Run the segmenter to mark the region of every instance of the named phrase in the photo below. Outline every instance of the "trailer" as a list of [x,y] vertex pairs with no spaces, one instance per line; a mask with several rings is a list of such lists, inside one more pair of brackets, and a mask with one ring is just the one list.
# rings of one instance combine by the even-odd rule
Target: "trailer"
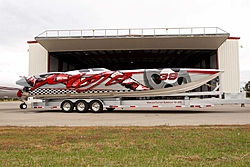
[[[152,109],[156,110],[162,108],[196,108],[213,107],[214,105],[235,104],[242,104],[250,103],[250,99],[246,98],[246,92],[234,93],[227,93],[219,91],[208,91],[206,92],[191,92],[172,94],[167,95],[163,96],[155,96],[133,97],[102,97],[82,98],[78,96],[70,94],[64,95],[65,96],[51,95],[43,96],[43,98],[37,96],[29,97],[28,101],[31,105],[31,107],[36,109],[41,108],[60,109],[65,112],[72,112],[74,109],[78,112],[92,112],[96,113],[103,112],[106,110],[110,112],[116,109],[136,109],[143,108]],[[27,103],[22,103],[19,107],[23,109],[27,108]]]
[[[60,108],[67,113],[75,110],[79,112],[102,112],[105,110],[112,111],[118,108],[122,109],[133,108],[166,108],[173,107],[175,108],[190,107],[200,108],[205,107],[211,107],[217,104],[239,104],[250,103],[249,99],[246,99],[245,92],[235,93],[227,93],[220,91],[219,77],[224,71],[216,69],[147,69],[131,70],[111,71],[107,69],[85,69],[66,72],[57,72],[35,75],[29,77],[25,77],[15,82],[19,85],[24,86],[23,91],[19,91],[20,97],[27,97],[30,103],[32,108]],[[213,91],[199,92],[194,90],[208,83],[213,83]],[[27,109],[27,104],[23,102],[20,106],[21,109]]]

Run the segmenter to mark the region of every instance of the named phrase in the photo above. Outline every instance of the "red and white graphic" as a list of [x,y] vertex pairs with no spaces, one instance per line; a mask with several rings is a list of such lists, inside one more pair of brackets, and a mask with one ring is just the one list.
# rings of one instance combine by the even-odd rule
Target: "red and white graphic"
[[150,69],[128,70],[111,71],[103,68],[97,68],[99,69],[92,68],[94,69],[86,69],[64,72],[54,72],[26,77],[17,81],[16,84],[20,85],[24,87],[24,91],[32,91],[38,88],[57,89],[61,90],[66,89],[76,90],[78,92],[84,92],[90,90],[110,90],[108,91],[124,90],[143,91],[155,89],[167,88],[185,84],[198,80],[205,77],[219,72],[219,70],[209,69]]

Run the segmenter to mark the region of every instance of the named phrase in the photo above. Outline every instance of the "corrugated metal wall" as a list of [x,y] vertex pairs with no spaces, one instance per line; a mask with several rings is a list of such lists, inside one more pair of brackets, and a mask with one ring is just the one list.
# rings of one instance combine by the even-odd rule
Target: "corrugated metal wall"
[[48,51],[42,47],[39,43],[32,43],[30,44],[29,45],[29,75],[44,73],[47,73],[48,71]]
[[228,39],[218,50],[218,63],[219,69],[221,69],[225,71],[220,78],[220,82],[222,86],[222,88],[221,86],[222,91],[229,93],[234,92],[239,92],[240,90],[240,81],[239,54],[239,47],[238,40],[232,39]]

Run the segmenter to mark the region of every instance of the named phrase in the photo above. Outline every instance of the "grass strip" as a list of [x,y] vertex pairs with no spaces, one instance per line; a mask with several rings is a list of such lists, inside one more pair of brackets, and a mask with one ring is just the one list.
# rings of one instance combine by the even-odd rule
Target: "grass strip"
[[181,126],[173,127],[167,126],[145,127],[104,127],[100,126],[94,127],[0,127],[0,166],[6,166],[70,166],[137,166],[141,167],[150,166],[154,167],[171,166],[250,166],[250,125],[233,126]]

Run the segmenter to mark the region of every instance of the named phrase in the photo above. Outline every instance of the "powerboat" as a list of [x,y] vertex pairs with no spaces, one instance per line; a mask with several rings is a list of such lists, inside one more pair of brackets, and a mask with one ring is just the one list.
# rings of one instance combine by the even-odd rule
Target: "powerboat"
[[[121,93],[131,92],[144,91],[154,92],[154,90],[163,90],[165,91],[170,90],[170,93],[175,93],[187,91],[194,89],[214,79],[220,75],[224,71],[216,69],[195,69],[173,68],[149,69],[121,70],[113,71],[103,68],[93,68],[89,69],[85,69],[63,72],[51,72],[43,74],[36,75],[32,75],[28,77],[23,77],[15,83],[23,87],[23,92],[29,92],[29,94],[44,94],[42,93],[48,94],[81,93],[93,93],[93,91],[96,93],[119,92],[119,96],[123,96]],[[20,91],[18,96],[22,96],[21,95]]]

